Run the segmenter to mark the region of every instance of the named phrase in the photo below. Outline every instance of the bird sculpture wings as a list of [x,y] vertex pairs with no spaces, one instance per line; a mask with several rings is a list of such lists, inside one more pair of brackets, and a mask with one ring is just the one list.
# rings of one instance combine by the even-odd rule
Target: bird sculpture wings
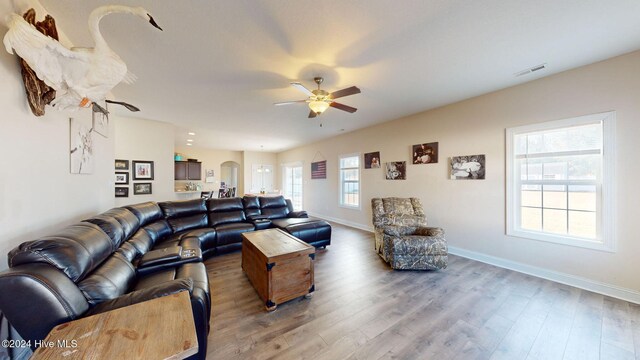
[[142,8],[114,5],[100,7],[94,10],[89,17],[89,27],[95,43],[95,48],[73,48],[69,49],[56,40],[41,33],[19,15],[12,14],[8,23],[9,29],[3,40],[4,46],[9,53],[16,52],[35,72],[40,79],[57,91],[57,97],[51,104],[61,109],[76,109],[82,107],[96,106],[104,111],[97,103],[105,100],[107,93],[122,81],[129,83],[136,79],[132,74],[128,73],[126,64],[122,61],[118,55],[109,48],[99,30],[99,21],[105,15],[116,12],[130,13],[146,19],[154,26],[162,30],[155,22],[148,12]]

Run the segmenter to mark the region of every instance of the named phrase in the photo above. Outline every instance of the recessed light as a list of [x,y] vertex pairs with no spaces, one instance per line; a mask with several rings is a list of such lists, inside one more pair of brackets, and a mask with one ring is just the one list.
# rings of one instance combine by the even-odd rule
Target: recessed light
[[187,139],[187,142],[192,142],[195,140],[191,139]]
[[188,135],[192,136],[197,135],[193,132],[189,132]]
[[190,143],[185,144],[188,146],[192,146],[194,144]]

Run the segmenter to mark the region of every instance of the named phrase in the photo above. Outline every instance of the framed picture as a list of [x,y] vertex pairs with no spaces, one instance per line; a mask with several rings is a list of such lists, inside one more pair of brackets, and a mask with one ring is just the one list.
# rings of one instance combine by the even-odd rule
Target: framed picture
[[127,187],[115,187],[115,197],[128,197],[129,195],[129,188]]
[[116,159],[115,162],[115,170],[129,170],[129,160]]
[[143,195],[152,194],[152,183],[134,183],[133,185],[133,189],[134,195]]
[[[108,138],[109,125],[109,121],[108,114],[106,115],[99,111],[93,111],[92,114],[93,127],[93,131],[101,135],[106,138]],[[99,105],[105,109],[107,109],[107,105],[106,101],[102,101]]]
[[365,153],[364,156],[364,168],[367,169],[375,168],[379,168],[381,167],[380,158],[380,153],[379,151],[377,152]]
[[326,179],[326,160],[322,160],[324,161],[312,162],[311,165],[311,179]]
[[432,143],[427,143],[415,145],[412,146],[412,153],[413,164],[421,164],[438,163],[438,142],[434,142]]
[[406,180],[406,164],[405,160],[400,162],[389,162],[385,163],[386,167],[386,180]]
[[70,158],[70,172],[73,174],[92,174],[94,165],[93,143],[90,124],[88,119],[84,120],[81,120],[70,118],[70,146],[69,150]]
[[154,161],[136,161],[132,161],[133,175],[133,180],[154,180]]
[[127,172],[116,172],[115,175],[115,184],[129,184],[129,173]]
[[451,158],[450,165],[450,178],[454,180],[480,180],[485,179],[485,155],[480,155],[455,156]]

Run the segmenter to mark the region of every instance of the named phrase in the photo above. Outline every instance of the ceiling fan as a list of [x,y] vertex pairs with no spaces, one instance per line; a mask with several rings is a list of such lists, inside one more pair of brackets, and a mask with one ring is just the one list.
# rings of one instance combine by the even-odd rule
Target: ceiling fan
[[320,84],[325,80],[321,77],[315,77],[313,81],[318,85],[318,89],[311,91],[299,82],[291,82],[290,84],[294,87],[309,96],[308,99],[303,100],[283,102],[275,103],[276,106],[300,103],[308,103],[310,109],[309,118],[313,118],[323,113],[327,109],[331,107],[351,113],[357,112],[356,108],[333,101],[335,99],[351,95],[357,94],[361,92],[358,87],[354,86],[330,93],[320,89]]

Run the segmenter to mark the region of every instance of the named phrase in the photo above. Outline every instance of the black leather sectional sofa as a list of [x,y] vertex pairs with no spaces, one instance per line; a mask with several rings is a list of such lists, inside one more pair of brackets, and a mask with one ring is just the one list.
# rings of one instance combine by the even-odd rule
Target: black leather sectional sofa
[[324,221],[308,217],[306,212],[294,212],[290,202],[282,197],[243,197],[245,198],[201,199],[155,203],[149,202],[112,209],[39,239],[23,243],[8,253],[9,269],[0,273],[0,310],[25,340],[42,340],[54,326],[71,320],[115,309],[181,291],[189,291],[200,351],[191,358],[205,359],[210,312],[210,293],[208,275],[202,259],[210,255],[232,251],[241,247],[241,233],[273,227],[277,227],[317,247],[330,245],[331,227]]

